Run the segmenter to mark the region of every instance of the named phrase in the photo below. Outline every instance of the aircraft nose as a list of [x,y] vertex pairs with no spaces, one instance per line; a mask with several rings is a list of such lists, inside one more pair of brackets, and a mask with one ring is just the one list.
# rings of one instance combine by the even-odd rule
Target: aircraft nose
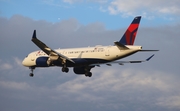
[[30,67],[32,64],[27,57],[23,59],[25,60],[22,61],[22,65],[28,67]]
[[27,66],[26,59],[26,57],[22,62],[22,64],[23,66]]
[[22,61],[22,65],[27,67],[31,67],[36,65],[35,61],[33,61],[28,57],[24,58],[24,60]]

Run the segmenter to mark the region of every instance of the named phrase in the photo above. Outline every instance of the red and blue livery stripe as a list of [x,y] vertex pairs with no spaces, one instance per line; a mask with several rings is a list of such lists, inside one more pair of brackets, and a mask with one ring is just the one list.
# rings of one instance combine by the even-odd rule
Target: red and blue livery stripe
[[124,45],[133,45],[135,40],[139,25],[141,18],[141,16],[137,16],[139,17],[135,17],[134,19],[124,34],[119,42]]

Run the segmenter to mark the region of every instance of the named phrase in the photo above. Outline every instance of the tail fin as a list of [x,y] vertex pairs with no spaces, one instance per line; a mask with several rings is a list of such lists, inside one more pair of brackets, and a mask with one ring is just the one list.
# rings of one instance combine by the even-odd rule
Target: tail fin
[[141,16],[138,16],[134,18],[134,19],[124,34],[119,42],[124,45],[133,45],[135,40],[135,39],[138,29],[141,18]]

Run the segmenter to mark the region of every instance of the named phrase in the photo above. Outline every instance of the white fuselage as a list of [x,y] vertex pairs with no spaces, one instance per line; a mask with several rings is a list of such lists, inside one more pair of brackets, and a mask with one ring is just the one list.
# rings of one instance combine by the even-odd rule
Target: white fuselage
[[[128,50],[121,50],[116,46],[102,46],[98,45],[100,46],[90,47],[79,48],[63,49],[56,49],[55,51],[69,58],[74,60],[77,59],[86,59],[86,62],[94,62],[94,64],[99,63],[104,63],[109,62],[126,57],[137,52],[138,51],[142,49],[142,47],[140,46],[125,46],[129,48]],[[30,53],[22,62],[24,66],[31,67],[32,67],[34,66],[39,67],[35,65],[37,65],[37,61],[36,60],[40,57],[50,57],[47,54],[40,50]],[[83,63],[81,64],[85,64],[87,63]],[[53,65],[52,65],[50,66],[55,66]],[[93,61],[94,60],[96,61]]]

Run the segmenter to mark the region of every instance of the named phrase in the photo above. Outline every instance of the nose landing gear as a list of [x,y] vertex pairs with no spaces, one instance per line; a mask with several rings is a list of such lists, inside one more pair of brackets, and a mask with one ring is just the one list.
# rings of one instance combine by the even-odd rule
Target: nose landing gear
[[32,73],[30,73],[29,76],[32,77],[35,75]]
[[31,77],[33,77],[34,76],[33,71],[35,68],[36,67],[29,67],[29,68],[31,71],[32,72],[28,75]]

